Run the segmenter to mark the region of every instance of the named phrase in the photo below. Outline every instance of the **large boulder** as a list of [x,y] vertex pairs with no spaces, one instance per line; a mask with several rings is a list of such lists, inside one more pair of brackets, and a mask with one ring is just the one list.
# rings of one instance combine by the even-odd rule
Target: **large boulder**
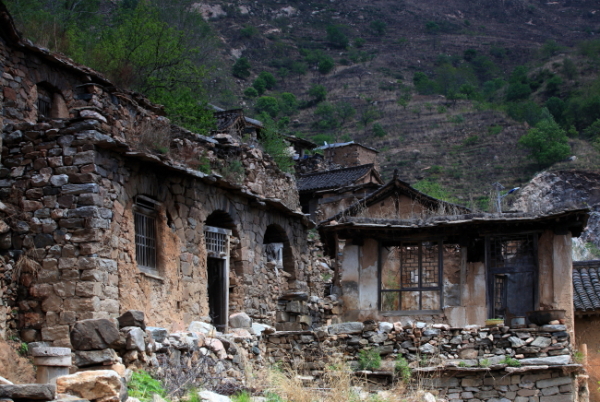
[[144,312],[137,310],[127,310],[124,314],[117,318],[120,328],[129,327],[138,327],[144,330],[146,329],[145,316]]
[[252,320],[247,314],[243,312],[238,312],[240,313],[235,313],[229,316],[229,324],[230,328],[242,328],[247,329],[252,327]]
[[121,378],[115,371],[109,370],[99,370],[97,371],[85,371],[70,375],[58,377],[56,381],[56,390],[58,394],[68,394],[77,396],[88,400],[92,402],[121,402],[121,397],[122,385]]
[[119,332],[115,323],[108,319],[89,319],[76,322],[70,334],[71,342],[75,350],[97,350],[106,349],[119,340]]
[[15,384],[11,385],[0,385],[0,398],[7,398],[15,400],[25,400],[48,401],[53,400],[55,395],[55,388],[53,385],[45,384]]

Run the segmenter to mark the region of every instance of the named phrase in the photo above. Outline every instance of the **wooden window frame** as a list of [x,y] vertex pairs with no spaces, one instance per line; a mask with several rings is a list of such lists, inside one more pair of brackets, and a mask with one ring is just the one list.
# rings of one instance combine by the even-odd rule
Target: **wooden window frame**
[[[379,276],[378,280],[379,290],[379,311],[384,315],[406,315],[429,314],[438,314],[442,311],[444,291],[443,270],[443,258],[444,252],[443,245],[443,241],[439,239],[426,240],[415,242],[403,242],[395,246],[399,248],[418,245],[419,249],[418,254],[419,285],[416,287],[403,287],[401,280],[399,289],[383,289],[382,282],[383,265],[382,260],[382,246],[380,243],[378,260],[379,268],[378,266]],[[437,269],[438,281],[438,286],[434,287],[422,286],[423,273],[423,255],[422,248],[425,243],[433,243],[437,245],[438,249],[438,265]],[[419,310],[402,310],[401,297],[401,293],[410,291],[417,291],[421,293],[419,297]],[[422,310],[422,291],[432,291],[439,292],[439,309],[431,310]],[[400,297],[399,305],[401,310],[383,310],[383,293],[398,293]],[[397,267],[402,276],[402,265]],[[402,264],[402,258],[399,263]]]
[[158,211],[161,204],[153,199],[139,194],[135,199],[133,210],[134,220],[136,255],[136,263],[139,270],[144,273],[154,276],[159,276],[159,250]]

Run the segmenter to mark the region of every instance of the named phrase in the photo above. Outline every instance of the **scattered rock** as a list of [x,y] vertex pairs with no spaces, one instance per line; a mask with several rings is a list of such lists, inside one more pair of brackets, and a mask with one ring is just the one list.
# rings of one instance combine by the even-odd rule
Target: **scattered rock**
[[247,314],[243,312],[238,312],[240,313],[235,313],[229,316],[229,326],[232,328],[251,328],[252,326],[252,320]]
[[0,398],[21,399],[30,400],[49,401],[55,398],[55,389],[54,385],[42,384],[10,384],[8,385],[0,385]]
[[90,319],[76,322],[70,334],[71,342],[75,350],[99,350],[108,348],[115,342],[119,340],[119,332],[114,322],[107,319]]
[[96,371],[85,371],[66,376],[58,377],[56,381],[56,391],[60,394],[72,394],[89,400],[93,402],[120,402],[120,398],[122,387],[121,378],[115,371],[109,370],[100,370]]
[[205,390],[198,393],[198,394],[202,400],[210,402],[231,402],[231,400],[229,397]]
[[120,328],[129,327],[138,327],[144,330],[146,329],[145,316],[144,312],[137,310],[127,310],[124,314],[117,318],[118,323]]

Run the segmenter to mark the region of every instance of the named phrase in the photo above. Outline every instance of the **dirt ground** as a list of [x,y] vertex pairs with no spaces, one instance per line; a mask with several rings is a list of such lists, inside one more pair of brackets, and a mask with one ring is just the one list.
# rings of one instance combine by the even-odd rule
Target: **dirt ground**
[[35,368],[28,358],[19,355],[15,349],[18,345],[17,343],[11,342],[0,341],[0,376],[1,376],[14,383],[35,383]]

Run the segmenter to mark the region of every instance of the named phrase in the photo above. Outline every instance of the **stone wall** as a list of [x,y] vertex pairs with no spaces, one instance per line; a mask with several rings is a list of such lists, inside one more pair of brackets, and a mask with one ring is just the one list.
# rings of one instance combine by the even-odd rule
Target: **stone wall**
[[504,327],[480,328],[476,326],[465,328],[452,328],[443,324],[428,325],[422,322],[391,323],[367,321],[335,324],[312,331],[277,332],[267,336],[267,355],[270,363],[284,362],[298,369],[300,373],[319,379],[325,367],[335,361],[346,360],[355,371],[359,368],[358,357],[362,351],[375,350],[381,355],[383,360],[380,368],[370,371],[360,371],[359,374],[374,379],[394,379],[395,366],[399,357],[405,358],[412,372],[413,380],[426,387],[439,390],[449,401],[494,401],[503,400],[523,402],[536,401],[573,401],[575,397],[576,380],[574,375],[582,369],[581,365],[572,363],[570,337],[564,325],[549,325],[532,328],[512,328]]
[[[203,228],[206,220],[215,210],[227,218],[232,231],[230,261],[230,312],[244,310],[255,319],[274,324],[277,299],[289,290],[310,292],[312,266],[306,253],[306,230],[309,223],[300,211],[294,176],[281,172],[270,157],[257,148],[238,143],[219,144],[216,140],[172,126],[161,114],[161,109],[138,94],[117,90],[97,73],[32,48],[15,50],[0,38],[3,145],[0,172],[0,211],[8,224],[6,230],[0,229],[0,250],[26,268],[17,275],[18,297],[9,304],[25,341],[43,340],[58,346],[70,346],[68,331],[77,320],[117,316],[122,311],[133,308],[145,310],[151,324],[180,330],[192,321],[208,317],[206,253]],[[142,273],[136,265],[133,202],[137,195],[149,196],[157,201],[158,260],[157,275]],[[285,264],[281,272],[267,263],[262,245],[267,228],[276,229],[284,246]],[[36,83],[50,88],[60,100],[59,118],[38,120]]]

